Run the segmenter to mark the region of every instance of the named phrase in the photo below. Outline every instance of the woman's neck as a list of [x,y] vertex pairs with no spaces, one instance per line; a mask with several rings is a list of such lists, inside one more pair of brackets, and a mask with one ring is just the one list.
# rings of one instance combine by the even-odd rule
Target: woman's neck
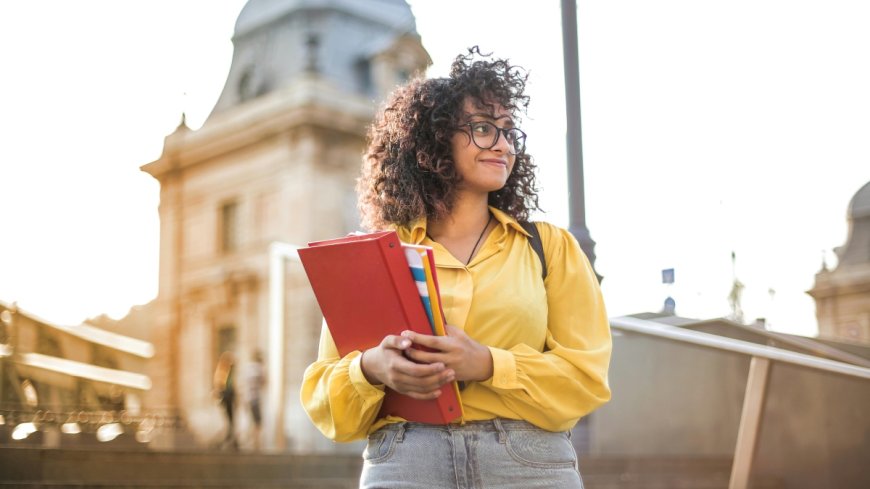
[[460,195],[455,202],[450,214],[439,220],[427,222],[427,233],[437,241],[444,239],[461,239],[471,235],[476,237],[481,233],[481,229],[490,221],[490,214],[487,201],[487,196],[471,198],[465,195]]

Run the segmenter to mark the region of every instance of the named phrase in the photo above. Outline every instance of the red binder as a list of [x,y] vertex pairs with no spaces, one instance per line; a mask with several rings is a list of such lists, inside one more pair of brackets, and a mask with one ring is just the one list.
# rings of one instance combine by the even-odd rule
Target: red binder
[[[389,231],[309,243],[309,247],[297,250],[300,258],[326,322],[340,355],[344,356],[353,351],[363,351],[379,344],[386,335],[397,334],[406,329],[423,334],[431,334],[432,330],[396,231]],[[380,412],[380,416],[393,415],[412,421],[433,424],[447,424],[461,417],[462,411],[457,389],[447,385],[437,399],[422,401],[398,393],[388,388]]]

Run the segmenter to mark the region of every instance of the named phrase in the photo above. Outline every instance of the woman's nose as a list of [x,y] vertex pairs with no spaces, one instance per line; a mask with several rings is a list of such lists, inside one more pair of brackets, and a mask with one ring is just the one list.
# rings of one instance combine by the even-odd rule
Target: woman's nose
[[502,152],[509,152],[511,148],[511,143],[509,142],[504,130],[499,128],[497,130],[497,137],[496,141],[494,145],[491,149]]

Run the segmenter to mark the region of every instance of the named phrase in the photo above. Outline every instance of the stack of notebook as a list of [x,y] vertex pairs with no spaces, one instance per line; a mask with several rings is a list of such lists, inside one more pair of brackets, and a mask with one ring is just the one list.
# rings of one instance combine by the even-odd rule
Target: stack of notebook
[[[388,335],[397,335],[407,329],[423,334],[445,335],[445,321],[439,293],[432,248],[401,243],[395,231],[389,231],[309,243],[308,247],[299,250],[299,255],[317,300],[340,355],[344,356],[354,351],[363,351],[377,345]],[[417,400],[388,389],[381,407],[381,416],[396,416],[412,421],[434,424],[446,424],[461,418],[462,412],[457,382],[452,382],[450,388],[444,388],[437,399],[425,401]]]

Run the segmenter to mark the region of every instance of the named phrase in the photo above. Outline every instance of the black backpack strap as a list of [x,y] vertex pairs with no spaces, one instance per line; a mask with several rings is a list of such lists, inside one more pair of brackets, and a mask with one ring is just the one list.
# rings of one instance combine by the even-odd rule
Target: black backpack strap
[[547,266],[540,234],[537,225],[533,222],[519,222],[523,229],[531,235],[528,239],[531,246],[540,259],[542,270],[542,280],[545,280],[547,276]]

